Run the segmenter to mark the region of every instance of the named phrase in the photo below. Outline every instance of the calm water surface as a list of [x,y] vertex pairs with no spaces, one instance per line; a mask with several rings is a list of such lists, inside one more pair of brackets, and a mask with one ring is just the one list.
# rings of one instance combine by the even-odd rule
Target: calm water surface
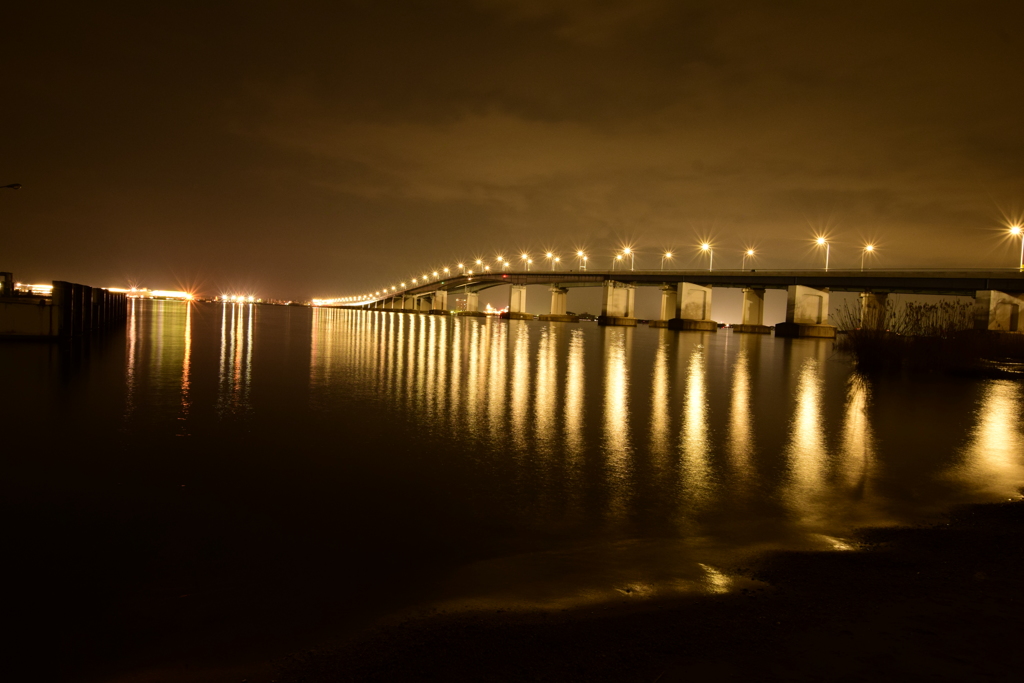
[[743,583],[727,569],[754,551],[780,547],[842,550],[853,527],[923,521],[957,503],[1012,498],[1024,481],[1024,393],[1019,382],[948,378],[868,378],[856,375],[827,341],[534,322],[258,306],[136,302],[125,335],[81,353],[23,344],[0,347],[11,424],[15,426],[8,506],[20,523],[26,584],[67,615],[67,632],[95,660],[137,666],[363,626],[378,616],[414,607],[565,607],[699,591],[729,591]]

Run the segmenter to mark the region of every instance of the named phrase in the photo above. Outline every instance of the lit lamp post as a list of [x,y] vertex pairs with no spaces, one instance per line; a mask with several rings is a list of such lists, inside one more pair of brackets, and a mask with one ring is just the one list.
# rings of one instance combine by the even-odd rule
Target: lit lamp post
[[587,267],[588,257],[584,256],[582,258],[582,264],[581,269],[585,271],[587,270]]
[[664,270],[664,267],[666,259],[672,260],[671,259],[673,258],[673,254],[670,252],[665,252],[662,257],[661,260],[661,270]]
[[444,269],[443,267],[443,272],[444,272],[446,276],[450,273],[450,269],[446,267]]
[[706,242],[700,245],[700,249],[704,252],[708,254],[709,258],[709,271],[713,271],[713,251],[711,245]]
[[743,263],[742,267],[745,271],[746,267],[747,258],[751,258],[755,255],[755,251],[752,249],[746,249],[743,255]]
[[554,266],[553,253],[549,252],[548,251],[545,255],[545,256],[551,263],[551,268],[552,272],[554,270]]
[[584,252],[580,249],[576,254],[580,270],[585,270],[585,260],[586,260]]
[[465,268],[465,267],[463,263],[459,263],[457,267],[459,268],[460,272],[460,274],[464,274]]
[[552,270],[555,270],[555,266],[560,263],[560,257],[556,256],[553,260],[552,266]]
[[635,270],[634,269],[635,261],[635,253],[629,247],[623,248],[623,254],[630,257],[631,261],[631,271]]
[[616,266],[616,262],[621,261],[623,257],[621,254],[617,254],[614,259],[612,263],[612,271],[614,271]]
[[828,242],[825,237],[818,237],[815,241],[818,246],[825,246],[825,271],[827,272],[829,268],[830,246]]
[[1021,239],[1021,252],[1019,266],[1019,271],[1024,272],[1024,228],[1018,225],[1011,226],[1009,231],[1011,235]]
[[875,248],[873,244],[865,245],[862,251],[861,262],[861,271],[863,271],[865,267],[865,258],[869,253],[873,253]]
[[521,254],[521,259],[526,267],[527,272],[531,271],[530,270],[530,263],[532,263],[527,253]]

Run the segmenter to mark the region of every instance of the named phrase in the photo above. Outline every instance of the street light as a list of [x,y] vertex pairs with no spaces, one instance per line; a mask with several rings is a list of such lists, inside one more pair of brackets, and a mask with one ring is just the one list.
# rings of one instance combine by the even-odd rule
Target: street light
[[585,271],[587,270],[587,267],[588,257],[584,256],[582,258],[582,264],[581,269]]
[[673,258],[673,254],[670,252],[665,252],[662,257],[661,260],[661,270],[665,270],[664,269],[665,260],[667,259],[671,260]]
[[463,263],[459,263],[457,267],[460,269],[460,274],[464,273],[465,267]]
[[1015,225],[1010,227],[1009,231],[1012,236],[1020,237],[1021,241],[1021,253],[1019,267],[1020,272],[1024,272],[1024,229],[1019,225]]
[[828,242],[825,237],[818,237],[815,241],[818,246],[824,246],[826,251],[825,258],[825,271],[827,272],[829,268],[830,246]]
[[527,272],[529,272],[530,268],[529,267],[530,263],[533,261],[529,259],[529,255],[526,253],[522,253],[521,256],[521,260],[525,263]]
[[623,248],[623,255],[630,256],[631,260],[631,271],[634,270],[635,260],[635,253],[628,247]]
[[553,272],[554,268],[553,253],[548,251],[545,255],[545,256],[551,263],[551,269]]
[[612,271],[616,270],[615,269],[616,263],[617,261],[621,261],[623,257],[620,253],[615,256],[615,260],[613,260],[612,265]]
[[560,257],[555,257],[552,264],[552,270],[555,270],[555,265],[559,263],[560,263]]
[[745,271],[746,267],[746,262],[748,258],[752,258],[755,254],[755,250],[749,248],[744,251],[743,257],[743,263],[742,267]]
[[710,243],[705,242],[700,245],[700,249],[705,252],[709,255],[709,271],[713,270],[713,251]]
[[444,269],[443,267],[443,271],[447,276],[450,272],[450,269],[446,267]]
[[868,244],[863,247],[861,258],[861,271],[864,271],[865,257],[868,253],[873,253],[875,248],[873,244]]
[[580,270],[585,270],[585,253],[581,250],[577,250],[576,255],[579,266],[578,266]]

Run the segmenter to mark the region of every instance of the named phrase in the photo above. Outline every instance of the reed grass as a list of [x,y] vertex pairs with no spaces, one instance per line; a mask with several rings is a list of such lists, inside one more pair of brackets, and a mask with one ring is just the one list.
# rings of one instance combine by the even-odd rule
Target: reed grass
[[944,300],[934,303],[902,302],[890,296],[882,313],[882,324],[878,330],[861,328],[861,310],[846,303],[831,317],[840,332],[835,343],[836,351],[850,353],[859,369],[871,370],[943,371],[976,375],[1024,377],[1024,334],[974,331],[974,303],[954,300]]

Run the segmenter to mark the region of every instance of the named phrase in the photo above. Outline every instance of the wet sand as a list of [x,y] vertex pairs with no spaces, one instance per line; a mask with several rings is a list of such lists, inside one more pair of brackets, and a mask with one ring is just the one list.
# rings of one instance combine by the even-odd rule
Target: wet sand
[[1024,501],[970,506],[953,511],[945,522],[929,526],[860,530],[856,550],[841,552],[779,552],[763,556],[749,566],[732,569],[762,582],[765,587],[736,593],[654,602],[623,601],[617,605],[556,613],[435,614],[378,627],[373,632],[333,648],[306,651],[283,659],[265,679],[285,683],[341,681],[606,681],[637,682],[806,680],[857,681],[884,679],[907,681],[1020,680],[1024,675],[1024,653],[1021,649],[1024,585]]

